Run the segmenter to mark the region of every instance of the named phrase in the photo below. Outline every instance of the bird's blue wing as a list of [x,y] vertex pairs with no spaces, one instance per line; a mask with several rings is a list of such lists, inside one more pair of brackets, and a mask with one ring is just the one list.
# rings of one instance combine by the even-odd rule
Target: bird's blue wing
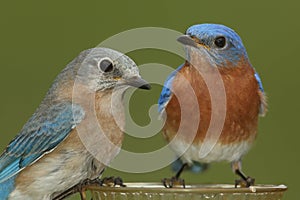
[[264,93],[264,90],[261,79],[258,73],[256,71],[254,75],[258,83],[260,91]]
[[266,110],[266,106],[264,94],[264,90],[261,79],[258,73],[256,71],[254,75],[255,77],[255,78],[257,81],[259,87],[259,91],[260,90],[262,95],[264,96],[260,98],[262,98],[264,99],[261,99],[260,112],[261,115],[264,115]]
[[0,157],[0,183],[5,181],[16,174],[27,166],[29,166],[46,153],[51,151],[62,141],[63,141],[70,132],[84,117],[84,110],[79,105],[68,103],[60,103],[39,111],[34,114],[22,129],[20,133],[8,146],[4,152]]
[[172,92],[171,89],[172,83],[175,77],[178,72],[184,65],[183,63],[181,66],[180,66],[170,74],[167,78],[165,82],[161,93],[158,102],[158,109],[159,113],[162,113],[166,105],[169,101],[171,97]]

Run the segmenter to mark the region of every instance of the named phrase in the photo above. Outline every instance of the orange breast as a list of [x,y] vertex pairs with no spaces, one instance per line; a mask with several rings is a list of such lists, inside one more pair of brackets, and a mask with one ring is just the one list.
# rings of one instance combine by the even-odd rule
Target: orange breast
[[[254,76],[254,69],[248,64],[241,62],[241,67],[220,68],[218,69],[225,87],[226,99],[226,115],[223,128],[219,140],[223,144],[233,143],[247,140],[251,142],[255,139],[256,132],[258,121],[258,116],[260,101],[259,91],[257,82]],[[176,134],[180,125],[184,131],[184,137],[190,137],[189,133],[196,130],[191,129],[191,123],[198,123],[197,133],[193,143],[198,143],[203,141],[211,121],[211,99],[210,94],[208,88],[203,78],[194,67],[186,63],[184,67],[180,70],[180,74],[175,77],[173,84],[173,90],[176,95],[175,97],[174,93],[166,107],[166,114],[167,118],[164,127],[164,135],[167,140],[171,140]],[[197,98],[198,105],[192,105],[191,97],[187,95],[188,85],[189,83]],[[180,105],[183,105],[189,114],[186,118],[181,119]],[[196,113],[199,105],[200,111],[200,116]],[[198,121],[198,116],[201,120]]]

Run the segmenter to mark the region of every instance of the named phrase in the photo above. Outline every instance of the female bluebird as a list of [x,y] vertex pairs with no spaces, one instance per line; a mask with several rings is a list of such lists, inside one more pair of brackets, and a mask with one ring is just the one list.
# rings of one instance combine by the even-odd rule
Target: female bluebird
[[[177,41],[185,45],[187,60],[167,78],[159,99],[159,111],[166,117],[163,132],[165,139],[169,142],[171,147],[180,158],[183,164],[177,174],[170,179],[164,179],[163,181],[166,187],[171,187],[178,181],[184,185],[183,180],[179,179],[180,174],[186,165],[199,170],[201,169],[199,163],[205,163],[201,167],[206,167],[208,163],[219,161],[227,161],[231,163],[233,171],[242,178],[235,183],[247,186],[254,184],[254,179],[246,176],[241,170],[241,159],[249,150],[256,136],[258,123],[258,118],[259,114],[264,115],[266,111],[266,99],[260,78],[250,63],[247,53],[239,36],[231,29],[223,25],[213,24],[201,24],[192,26],[186,31],[186,35],[180,36]],[[218,90],[224,88],[224,110],[221,103],[217,101],[213,111],[213,101],[212,97],[217,93],[222,94]],[[205,155],[200,153],[207,144],[205,139],[212,141],[214,134],[216,139],[215,143],[212,143]],[[210,127],[215,127],[221,125],[220,134],[218,134],[209,132]],[[220,121],[212,121],[213,112],[217,116],[224,114],[224,118],[219,117]],[[216,86],[214,90],[210,90],[211,85]],[[178,136],[179,128],[182,132],[181,136]],[[187,113],[184,118],[182,115],[183,112]],[[193,96],[197,99],[193,102]],[[218,87],[218,82],[222,83]],[[194,131],[194,136],[190,133]]]
[[[87,179],[96,179],[100,175],[104,168],[118,153],[123,137],[124,115],[122,99],[125,91],[131,86],[150,90],[150,85],[142,79],[135,63],[128,57],[116,51],[105,48],[95,48],[84,51],[68,65],[57,77],[42,103],[17,136],[10,143],[0,157],[0,200],[13,199],[29,199],[46,200],[55,198],[68,189]],[[101,140],[96,139],[102,136]]]

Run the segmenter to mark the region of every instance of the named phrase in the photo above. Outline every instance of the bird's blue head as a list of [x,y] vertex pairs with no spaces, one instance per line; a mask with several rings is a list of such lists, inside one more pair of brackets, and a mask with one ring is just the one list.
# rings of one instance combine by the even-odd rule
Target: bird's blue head
[[223,25],[215,24],[199,24],[191,26],[187,29],[186,34],[178,38],[178,41],[186,45],[192,46],[196,48],[200,48],[205,50],[211,58],[210,59],[218,66],[228,66],[228,64],[231,66],[236,66],[241,59],[242,58],[248,60],[247,52],[243,44],[241,39],[237,33],[231,29]]

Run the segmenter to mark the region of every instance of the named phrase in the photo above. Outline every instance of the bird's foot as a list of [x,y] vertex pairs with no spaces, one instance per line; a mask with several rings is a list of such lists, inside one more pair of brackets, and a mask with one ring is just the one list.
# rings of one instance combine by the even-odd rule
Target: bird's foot
[[126,185],[124,185],[122,178],[118,177],[110,176],[112,177],[105,177],[102,179],[101,180],[101,186],[111,187],[115,187],[117,186],[122,187],[126,187]]
[[119,177],[114,178],[116,177],[110,176],[112,177],[106,177],[102,179],[98,178],[92,180],[90,179],[86,179],[82,181],[76,185],[51,199],[56,200],[61,200],[66,198],[67,197],[79,192],[82,200],[86,200],[86,196],[85,192],[87,187],[90,186],[101,186],[108,187],[106,186],[113,187],[117,186],[121,187],[125,187],[127,186],[123,184],[123,180]]
[[238,185],[241,187],[249,187],[254,185],[255,181],[255,179],[248,176],[249,177],[247,177],[244,179],[235,180],[235,187],[236,189]]
[[185,188],[185,180],[183,179],[181,179],[175,176],[174,176],[170,178],[164,178],[162,181],[163,185],[167,188],[181,187]]
[[84,188],[88,186],[102,186],[102,180],[99,178],[98,178],[91,180],[92,179],[87,179],[82,182],[79,184],[81,188]]

